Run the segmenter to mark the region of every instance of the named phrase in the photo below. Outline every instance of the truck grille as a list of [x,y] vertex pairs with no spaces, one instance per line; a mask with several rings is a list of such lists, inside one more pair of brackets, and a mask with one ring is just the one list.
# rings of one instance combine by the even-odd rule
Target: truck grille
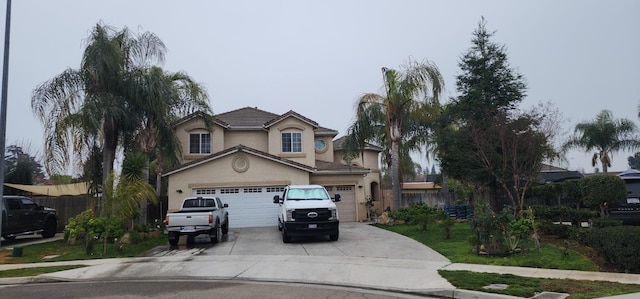
[[[318,221],[328,221],[331,217],[331,211],[328,209],[296,209],[292,214],[292,218],[298,221],[311,221],[309,222]],[[317,213],[317,217],[309,217],[309,215],[313,215],[314,212]]]

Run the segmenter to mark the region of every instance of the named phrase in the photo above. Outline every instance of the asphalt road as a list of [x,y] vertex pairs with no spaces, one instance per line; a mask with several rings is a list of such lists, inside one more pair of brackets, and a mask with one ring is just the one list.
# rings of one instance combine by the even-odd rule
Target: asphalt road
[[111,298],[116,299],[139,298],[232,298],[237,299],[252,298],[330,298],[334,299],[361,298],[379,299],[392,298],[437,298],[434,297],[395,293],[353,288],[338,287],[285,283],[234,282],[203,280],[160,280],[156,281],[140,280],[130,280],[126,281],[72,282],[48,283],[8,286],[0,287],[3,298],[39,299],[46,298]]

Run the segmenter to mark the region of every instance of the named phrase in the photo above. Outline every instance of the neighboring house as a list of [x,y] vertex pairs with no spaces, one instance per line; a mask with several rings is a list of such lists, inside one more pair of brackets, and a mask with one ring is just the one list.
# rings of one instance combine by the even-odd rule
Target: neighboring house
[[223,202],[229,203],[230,227],[277,226],[277,205],[272,202],[274,195],[282,195],[284,186],[291,184],[317,184],[325,186],[331,195],[339,193],[342,201],[337,203],[340,220],[344,222],[365,220],[367,216],[365,204],[365,197],[372,196],[375,200],[380,197],[380,177],[378,158],[381,148],[368,145],[364,148],[363,154],[349,164],[341,159],[341,139],[332,140],[338,135],[337,131],[323,127],[314,121],[293,111],[282,114],[276,114],[249,107],[214,115],[214,125],[209,131],[206,127],[201,113],[195,113],[174,123],[174,131],[182,145],[181,165],[165,172],[163,176],[168,178],[168,210],[178,209],[184,196],[213,195],[221,198]]
[[583,174],[578,171],[570,171],[567,169],[554,166],[543,163],[540,171],[541,177],[540,184],[555,182],[559,182],[571,179],[579,179],[583,177]]

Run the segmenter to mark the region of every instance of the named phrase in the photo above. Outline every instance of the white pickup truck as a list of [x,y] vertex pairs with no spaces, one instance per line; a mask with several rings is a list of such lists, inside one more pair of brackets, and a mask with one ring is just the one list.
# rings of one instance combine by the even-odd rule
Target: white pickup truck
[[226,235],[229,229],[228,204],[223,204],[219,198],[215,197],[188,197],[183,200],[181,209],[177,211],[167,213],[165,219],[165,225],[170,245],[177,245],[180,235],[188,235],[187,243],[193,243],[195,236],[203,234],[209,235],[212,243],[218,243],[222,238],[222,234]]
[[301,236],[328,235],[330,240],[334,241],[338,240],[339,234],[339,223],[337,207],[334,202],[340,201],[340,195],[336,193],[333,202],[332,199],[324,187],[319,185],[291,185],[286,187],[282,196],[275,195],[272,202],[280,205],[280,210],[278,214],[278,227],[282,234],[282,239],[284,243],[290,243],[292,237]]

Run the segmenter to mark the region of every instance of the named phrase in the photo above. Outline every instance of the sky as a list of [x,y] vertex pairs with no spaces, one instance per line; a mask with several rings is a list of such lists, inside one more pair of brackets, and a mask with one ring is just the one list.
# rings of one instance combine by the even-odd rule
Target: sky
[[[382,92],[382,67],[397,69],[409,60],[429,60],[437,65],[446,83],[441,103],[457,95],[454,77],[460,73],[460,57],[471,45],[472,34],[482,16],[486,19],[488,29],[496,32],[492,41],[505,45],[511,66],[525,77],[528,85],[527,96],[520,107],[526,109],[540,103],[551,103],[562,114],[563,138],[568,138],[577,123],[592,120],[603,108],[612,111],[614,118],[626,118],[640,126],[638,107],[640,103],[640,1],[630,0],[604,1],[567,0],[479,1],[374,0],[274,1],[224,1],[202,0],[176,1],[154,0],[114,0],[104,1],[82,0],[12,0],[6,144],[30,145],[32,152],[42,153],[43,127],[31,109],[31,94],[38,85],[70,68],[77,69],[90,31],[99,22],[119,29],[126,27],[135,32],[149,31],[157,35],[168,48],[163,68],[170,72],[185,71],[207,89],[214,113],[221,113],[245,107],[252,107],[278,114],[293,110],[317,122],[322,126],[340,131],[338,137],[343,136],[354,119],[355,102],[363,93]],[[577,150],[568,152],[566,162],[557,164],[571,170],[593,172],[591,154]],[[627,158],[633,152],[616,152],[609,171],[627,170]],[[4,33],[6,4],[4,0],[0,5],[0,32]],[[426,167],[431,168],[433,160],[417,159]]]

